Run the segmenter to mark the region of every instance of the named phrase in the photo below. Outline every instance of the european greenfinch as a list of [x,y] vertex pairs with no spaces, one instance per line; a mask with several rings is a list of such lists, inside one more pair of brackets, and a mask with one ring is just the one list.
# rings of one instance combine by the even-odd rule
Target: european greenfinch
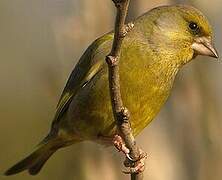
[[[155,8],[147,12],[135,20],[133,29],[127,35],[124,39],[121,49],[120,64],[120,81],[122,97],[124,103],[131,113],[131,125],[133,133],[136,136],[152,121],[166,101],[171,91],[175,77],[181,67],[193,59],[198,55],[203,55],[218,58],[218,55],[212,43],[212,29],[206,17],[198,10],[189,6],[177,5],[165,6]],[[11,175],[26,170],[32,175],[37,174],[50,156],[60,148],[88,140],[103,144],[111,143],[114,136],[118,134],[112,111],[108,83],[108,69],[105,60],[105,56],[110,53],[113,39],[113,32],[110,32],[97,39],[88,47],[73,70],[63,91],[57,107],[50,131],[34,152],[5,172],[6,175]]]

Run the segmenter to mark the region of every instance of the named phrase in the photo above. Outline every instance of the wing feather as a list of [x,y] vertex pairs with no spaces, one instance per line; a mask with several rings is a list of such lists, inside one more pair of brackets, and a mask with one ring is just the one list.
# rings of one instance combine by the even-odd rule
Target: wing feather
[[78,91],[80,89],[88,83],[102,68],[105,65],[104,60],[105,55],[109,52],[111,45],[113,37],[113,33],[109,33],[94,41],[87,49],[82,56],[72,72],[63,91],[59,101],[57,105],[56,112],[55,116],[54,117],[52,126],[54,126],[61,118],[68,108],[73,98]]

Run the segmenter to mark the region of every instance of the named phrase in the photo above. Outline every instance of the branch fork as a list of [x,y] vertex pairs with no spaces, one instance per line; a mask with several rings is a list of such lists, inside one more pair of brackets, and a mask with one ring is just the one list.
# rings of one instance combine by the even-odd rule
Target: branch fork
[[112,66],[117,66],[118,64],[118,59],[120,58],[116,57],[115,57],[111,55],[107,55],[106,57],[106,61],[109,66],[114,67]]

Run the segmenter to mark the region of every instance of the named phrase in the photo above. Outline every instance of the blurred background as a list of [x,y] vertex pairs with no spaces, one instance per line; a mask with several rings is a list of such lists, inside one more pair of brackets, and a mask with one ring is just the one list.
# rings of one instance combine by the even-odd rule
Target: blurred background
[[[0,135],[0,170],[1,174],[10,166],[32,151],[37,144],[48,132],[58,99],[69,75],[82,53],[93,40],[113,28],[115,11],[111,0],[40,0],[36,1],[20,0],[0,0],[0,80],[1,84],[0,93],[0,116],[1,120]],[[222,71],[222,63],[209,58],[199,57],[184,68],[178,76],[171,96],[166,105],[158,116],[137,138],[138,144],[149,154],[144,179],[149,180],[222,180],[222,163],[222,109],[222,85],[221,81]],[[124,175],[120,170],[124,168],[122,164],[122,156],[112,148],[105,148],[93,143],[87,142],[62,149],[52,156],[38,176],[34,177],[24,173],[11,177],[0,176],[0,180],[30,180],[34,179],[43,180],[96,180],[100,179],[109,180],[128,180],[128,176]],[[131,0],[128,20],[132,20],[142,13],[156,6],[165,4],[182,3],[191,4],[206,14],[214,28],[216,37],[215,42],[218,52],[222,55],[221,30],[222,25],[221,12],[222,5],[220,0],[173,1],[161,0]]]

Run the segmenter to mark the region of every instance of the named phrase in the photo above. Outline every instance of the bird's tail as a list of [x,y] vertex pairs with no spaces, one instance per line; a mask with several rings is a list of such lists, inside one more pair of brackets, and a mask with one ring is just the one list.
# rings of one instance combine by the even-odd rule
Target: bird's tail
[[32,175],[36,175],[41,169],[45,163],[50,157],[54,152],[62,146],[58,144],[58,141],[50,140],[49,141],[40,143],[40,144],[34,152],[29,155],[29,156],[17,163],[6,171],[5,174],[7,176],[16,174],[21,172],[25,170],[29,170],[27,171]]

